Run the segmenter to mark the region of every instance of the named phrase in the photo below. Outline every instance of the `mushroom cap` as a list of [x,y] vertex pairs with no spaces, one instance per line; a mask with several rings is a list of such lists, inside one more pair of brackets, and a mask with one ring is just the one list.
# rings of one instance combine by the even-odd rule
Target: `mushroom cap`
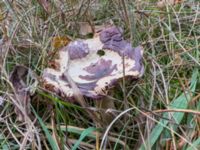
[[144,68],[142,62],[143,48],[140,46],[133,48],[130,43],[125,40],[122,35],[122,29],[115,27],[111,27],[101,31],[98,35],[91,39],[81,40],[80,39],[72,42],[67,46],[63,48],[59,51],[59,57],[56,61],[59,67],[55,69],[51,68],[46,68],[43,72],[42,78],[44,87],[49,90],[65,98],[74,99],[75,93],[72,87],[70,79],[76,85],[80,92],[83,96],[90,97],[94,99],[100,98],[106,95],[108,91],[118,80],[123,78],[123,76],[127,77],[138,78],[142,76],[144,72]]

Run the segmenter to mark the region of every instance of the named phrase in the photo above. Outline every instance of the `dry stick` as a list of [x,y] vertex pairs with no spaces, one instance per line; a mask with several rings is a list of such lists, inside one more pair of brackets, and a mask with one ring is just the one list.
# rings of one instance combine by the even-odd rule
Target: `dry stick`
[[179,126],[179,127],[183,125],[180,125],[173,121],[167,118],[163,117],[162,117],[156,113],[171,112],[180,112],[187,113],[191,113],[195,115],[200,116],[200,112],[198,111],[186,109],[171,109],[157,110],[150,111],[146,109],[142,108],[143,109],[147,112],[143,112],[144,114],[149,115],[153,114],[154,115],[163,119],[167,120],[172,124]]
[[173,132],[174,135],[175,133],[178,137],[183,139],[184,141],[188,143],[188,145],[190,145],[193,149],[197,150],[195,146],[189,141],[184,137],[175,131],[173,130],[169,127],[165,125],[161,122],[151,117],[151,116],[137,108],[138,107],[134,107],[138,112],[142,113],[142,114],[150,119],[155,122],[167,129],[172,132]]
[[[151,111],[147,109],[140,107],[140,109],[143,109],[144,111],[143,113],[145,113],[146,115],[149,115],[151,114],[161,119],[169,121],[171,124],[177,125],[177,126],[182,126],[178,124],[171,119],[167,118],[157,114],[154,111]],[[169,109],[169,110],[174,110],[174,109]],[[165,109],[168,110],[168,109]],[[164,111],[165,112],[165,111]],[[166,112],[167,112],[167,111]]]
[[193,103],[199,99],[200,97],[200,93],[194,97],[189,103],[189,104]]
[[163,110],[154,110],[153,113],[157,113],[168,112],[180,112],[187,113],[191,113],[195,115],[200,115],[200,111],[191,110],[187,109],[165,109]]

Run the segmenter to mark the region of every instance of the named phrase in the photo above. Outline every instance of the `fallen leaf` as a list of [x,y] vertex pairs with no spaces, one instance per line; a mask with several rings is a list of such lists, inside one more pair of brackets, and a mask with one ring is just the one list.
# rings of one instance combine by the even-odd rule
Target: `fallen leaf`
[[91,24],[90,24],[87,22],[80,22],[78,23],[79,27],[79,34],[84,36],[89,34],[93,33],[93,30]]
[[67,45],[70,41],[70,39],[66,36],[56,36],[52,38],[52,46],[54,49],[58,49]]
[[175,5],[182,2],[182,0],[162,0],[158,2],[157,1],[157,6],[158,8],[162,8],[168,5]]
[[[17,65],[13,70],[10,76],[10,80],[14,88],[14,98],[12,99],[16,100],[13,102],[15,107],[15,112],[18,116],[18,120],[21,121],[25,121],[26,116],[29,116],[30,114],[30,96],[34,93],[35,87],[36,87],[38,82],[37,79],[31,70],[25,66]],[[29,80],[31,77],[32,84],[27,85],[25,82],[28,78]]]
[[39,3],[48,14],[51,12],[50,1],[48,0],[38,0]]
[[179,54],[175,54],[173,62],[174,65],[178,66],[182,64],[183,64],[183,60]]
[[[99,25],[93,25],[92,23],[86,22],[70,22],[69,25],[70,29],[73,30],[78,30],[78,34],[82,36],[85,36],[91,34],[95,34],[93,35],[97,34],[103,30],[112,26],[112,24],[107,23]],[[79,28],[76,28],[77,27]]]

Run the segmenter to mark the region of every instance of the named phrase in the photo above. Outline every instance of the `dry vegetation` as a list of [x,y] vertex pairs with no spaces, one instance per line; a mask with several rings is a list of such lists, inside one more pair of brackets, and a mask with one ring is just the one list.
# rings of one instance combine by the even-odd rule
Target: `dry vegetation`
[[[61,150],[66,149],[75,150],[102,149],[123,149],[128,150],[137,149],[194,150],[200,149],[200,72],[200,4],[198,0],[180,0],[170,3],[161,2],[157,5],[156,0],[75,0],[2,0],[0,4],[0,118],[0,149],[6,150],[43,149]],[[60,47],[77,38],[89,38],[93,34],[85,35],[89,30],[80,22],[86,22],[92,26],[92,31],[96,27],[102,25],[115,25],[123,28],[125,37],[132,42],[133,46],[142,45],[144,49],[144,60],[145,72],[142,78],[136,81],[128,80],[120,81],[118,85],[109,92],[109,97],[113,99],[116,109],[108,110],[112,115],[112,122],[106,126],[102,124],[102,115],[105,110],[95,108],[96,102],[91,99],[85,98],[86,107],[71,103],[48,91],[43,88],[40,81],[43,70],[48,66]],[[15,68],[16,64],[26,66],[25,68]],[[19,86],[26,87],[24,91],[20,90]],[[22,92],[29,90],[28,95]],[[25,73],[29,68],[29,74]],[[25,76],[25,80],[20,79]]]

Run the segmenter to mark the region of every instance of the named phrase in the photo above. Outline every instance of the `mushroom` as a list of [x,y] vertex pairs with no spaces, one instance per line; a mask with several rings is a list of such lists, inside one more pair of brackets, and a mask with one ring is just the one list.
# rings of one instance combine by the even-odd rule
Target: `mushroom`
[[[69,100],[74,100],[76,93],[73,88],[70,82],[71,79],[80,92],[83,97],[88,97],[94,99],[98,99],[102,101],[107,94],[110,88],[114,86],[116,82],[124,77],[138,78],[142,76],[144,72],[144,68],[142,62],[143,48],[140,46],[133,48],[130,43],[123,38],[122,32],[121,28],[114,27],[110,27],[103,30],[97,35],[91,39],[81,40],[77,40],[70,43],[59,51],[59,58],[55,61],[57,68],[46,68],[44,71],[42,76],[44,85],[45,88]],[[106,99],[107,103],[113,105],[113,102],[109,101]]]

